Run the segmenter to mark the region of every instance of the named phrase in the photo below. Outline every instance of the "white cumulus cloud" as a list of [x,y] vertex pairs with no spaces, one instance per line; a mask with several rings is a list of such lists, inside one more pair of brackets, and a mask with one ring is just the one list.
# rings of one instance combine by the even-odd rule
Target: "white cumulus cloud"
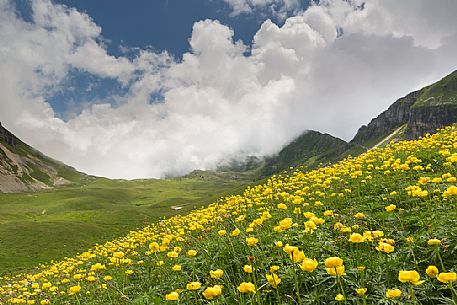
[[[358,1],[326,0],[303,11],[297,11],[280,26],[266,19],[249,45],[234,40],[233,30],[216,20],[203,20],[195,23],[189,41],[191,50],[178,59],[148,50],[139,50],[134,58],[111,56],[102,43],[101,28],[87,14],[46,0],[33,0],[33,21],[27,22],[16,15],[13,1],[0,0],[0,119],[4,125],[26,141],[47,154],[90,174],[121,178],[160,177],[187,173],[192,170],[213,168],[222,160],[234,157],[273,154],[307,128],[332,133],[349,141],[360,125],[366,123],[400,97],[457,69],[457,20],[448,12],[456,8],[455,1],[444,0],[438,5],[430,5],[431,1]],[[125,92],[91,103],[67,121],[60,120],[45,100],[58,90],[65,90],[65,80],[74,68],[98,77],[115,80],[123,86]],[[280,3],[292,8],[294,1],[253,1],[236,1],[239,13],[273,5],[280,12]],[[150,101],[157,95],[162,96],[158,101]]]

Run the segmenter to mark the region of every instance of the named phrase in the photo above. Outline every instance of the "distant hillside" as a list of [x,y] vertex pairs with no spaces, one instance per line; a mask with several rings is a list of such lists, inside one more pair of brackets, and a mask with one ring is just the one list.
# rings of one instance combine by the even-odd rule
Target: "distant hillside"
[[8,193],[12,192],[33,191],[78,182],[88,175],[78,172],[73,168],[46,156],[23,142],[5,128],[0,124],[0,192]]
[[351,143],[358,144],[371,148],[386,138],[390,136],[389,140],[410,139],[415,139],[428,133],[433,133],[439,128],[450,125],[457,122],[457,71],[454,72],[437,82],[418,91],[413,92],[398,100],[385,111],[375,118],[367,125],[360,128]]
[[301,166],[307,170],[317,168],[321,163],[327,165],[328,163],[338,161],[350,155],[358,155],[366,150],[359,145],[347,143],[343,140],[328,134],[323,134],[316,131],[310,130],[305,132],[285,147],[275,156],[267,158],[261,170],[262,175],[267,176],[287,169],[290,167],[296,167]]

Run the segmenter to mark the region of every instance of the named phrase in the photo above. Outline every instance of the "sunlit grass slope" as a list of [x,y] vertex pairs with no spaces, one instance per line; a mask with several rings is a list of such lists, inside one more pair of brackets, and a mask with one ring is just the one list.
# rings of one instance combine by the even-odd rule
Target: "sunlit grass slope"
[[77,256],[38,268],[30,274],[19,274],[2,280],[0,295],[3,303],[36,304],[307,304],[456,304],[457,241],[457,169],[457,130],[449,128],[435,135],[415,141],[396,143],[382,149],[374,149],[357,158],[345,160],[336,165],[305,173],[294,171],[282,176],[273,176],[266,184],[246,189],[243,195],[231,196],[184,216],[179,215],[157,222],[137,231],[132,231],[126,236],[95,247]]
[[[246,181],[214,178],[203,180],[196,177],[159,180],[142,180],[128,181],[97,178],[80,186],[59,188],[35,193],[0,194],[0,274],[23,271],[53,259],[60,259],[65,256],[73,256],[97,243],[101,243],[126,234],[133,229],[144,226],[166,216],[176,215],[210,203],[227,194],[241,193],[246,185]],[[180,206],[181,210],[173,210],[171,206]]]

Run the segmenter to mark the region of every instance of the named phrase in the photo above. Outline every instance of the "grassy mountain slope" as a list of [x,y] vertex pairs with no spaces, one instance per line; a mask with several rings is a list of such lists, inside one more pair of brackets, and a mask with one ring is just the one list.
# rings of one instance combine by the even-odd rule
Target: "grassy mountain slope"
[[217,179],[202,179],[195,177],[186,179],[140,180],[128,181],[97,178],[78,186],[70,186],[32,193],[4,194],[0,196],[0,274],[28,269],[38,264],[66,256],[70,256],[97,243],[101,243],[128,232],[133,229],[158,220],[162,217],[189,211],[197,207],[208,204],[227,194],[240,192],[248,183],[244,181]]
[[377,144],[391,134],[397,129],[406,125],[402,133],[397,135],[395,140],[402,139],[414,139],[427,133],[433,133],[438,128],[452,124],[457,122],[457,70],[441,80],[418,91],[413,92],[398,100],[394,103],[385,111],[375,118],[367,125],[360,128],[355,136],[350,143],[358,144],[370,148]]
[[268,176],[286,170],[290,167],[301,167],[308,170],[318,167],[319,164],[326,164],[340,160],[350,155],[357,155],[363,152],[363,148],[355,144],[349,144],[343,140],[327,134],[323,134],[316,131],[309,130],[304,133],[282,149],[277,156],[266,158],[265,164],[261,170],[262,175]]
[[399,142],[382,149],[374,149],[334,165],[305,173],[296,170],[289,175],[273,176],[265,184],[246,189],[243,195],[230,196],[207,207],[160,221],[108,243],[94,247],[78,256],[40,267],[32,273],[2,278],[0,300],[5,303],[78,304],[245,304],[455,304],[457,300],[455,287],[457,266],[457,130],[449,128],[437,134],[415,141]]
[[6,129],[0,123],[0,192],[9,192],[30,191],[44,189],[67,184],[79,183],[83,180],[88,178],[86,174],[81,173],[70,167],[58,161],[51,159],[23,142]]
[[416,101],[412,107],[414,108],[427,107],[444,106],[449,105],[457,107],[457,71],[455,71],[448,75],[438,82],[435,83],[422,89]]

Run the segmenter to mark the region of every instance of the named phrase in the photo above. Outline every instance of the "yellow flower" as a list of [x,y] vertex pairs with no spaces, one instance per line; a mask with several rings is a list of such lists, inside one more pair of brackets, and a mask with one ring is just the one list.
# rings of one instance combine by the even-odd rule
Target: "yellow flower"
[[92,270],[90,271],[94,271],[106,269],[106,266],[101,264],[102,263],[97,263],[93,265],[92,265],[90,269]]
[[235,229],[231,232],[231,236],[235,237],[240,235],[241,231],[237,228]]
[[403,292],[399,289],[395,288],[396,289],[388,289],[386,292],[386,297],[391,299],[400,297],[402,293]]
[[437,277],[438,280],[443,283],[451,283],[456,281],[457,279],[457,273],[453,272],[450,272],[446,273],[439,273]]
[[226,233],[226,230],[219,230],[218,233],[219,236],[223,236],[226,235],[227,231]]
[[73,286],[69,288],[69,295],[73,295],[77,293],[81,290],[81,286],[79,285],[75,285],[77,286]]
[[290,255],[291,254],[293,253],[296,248],[297,250],[297,247],[291,246],[288,244],[287,244],[283,247],[283,251]]
[[50,304],[50,300],[46,299],[41,301],[40,300],[40,305],[46,305]]
[[343,265],[343,260],[341,258],[337,257],[330,257],[326,259],[325,260],[324,262],[326,267],[329,268],[339,267]]
[[120,252],[115,252],[113,253],[113,257],[116,258],[120,259],[124,257],[125,255],[123,252],[119,251]]
[[186,289],[189,290],[197,290],[201,288],[201,283],[199,282],[191,282],[186,285]]
[[97,280],[97,278],[93,276],[88,276],[86,279],[87,281],[92,282]]
[[252,267],[251,265],[245,265],[243,268],[244,272],[248,273],[252,273],[253,272]]
[[303,251],[299,251],[299,249],[297,248],[295,248],[291,255],[291,258],[294,263],[297,263],[302,261],[305,257],[305,255]]
[[438,268],[436,266],[432,265],[431,265],[426,268],[426,273],[429,277],[436,278],[439,272]]
[[258,240],[257,238],[253,237],[247,237],[246,240],[247,245],[249,246],[253,246],[257,244]]
[[292,226],[293,222],[292,218],[285,218],[280,221],[279,222],[279,227],[283,230],[290,228]]
[[180,295],[176,292],[174,291],[170,293],[165,296],[165,300],[170,301],[174,301],[178,300],[179,296]]
[[435,239],[429,239],[427,242],[428,245],[431,246],[439,245],[441,244],[441,240],[437,239],[433,238]]
[[361,243],[365,241],[365,239],[361,234],[357,233],[352,233],[349,239],[350,242],[355,243]]
[[283,247],[283,242],[281,241],[275,241],[275,246],[279,248]]
[[341,276],[345,275],[345,267],[346,266],[342,265],[341,266],[329,268],[326,268],[326,272],[331,275],[336,276],[336,275]]
[[396,209],[396,205],[392,204],[389,204],[391,205],[385,207],[385,209],[387,212],[391,212],[395,210]]
[[364,296],[366,293],[367,292],[367,288],[359,288],[355,289],[355,290],[358,296]]
[[269,282],[272,287],[276,289],[279,284],[281,283],[281,279],[274,273],[272,274],[266,274],[266,278],[268,282]]
[[317,268],[318,264],[318,263],[315,259],[305,258],[304,259],[300,267],[301,269],[305,271],[312,272]]
[[156,242],[151,242],[153,243],[149,244],[149,250],[152,252],[158,252],[160,248],[159,244]]
[[135,272],[132,270],[127,270],[126,269],[125,274],[130,275],[131,275]]
[[174,251],[171,251],[167,253],[167,257],[171,258],[175,258],[178,257],[179,253]]
[[345,299],[344,295],[340,294],[338,294],[335,298],[336,301],[344,301]]
[[333,214],[334,214],[332,210],[327,210],[324,212],[324,216],[333,216]]
[[204,290],[202,294],[207,300],[212,300],[213,298],[218,296],[221,295],[222,290],[222,286],[218,285],[214,285],[213,287],[209,287]]
[[360,219],[366,218],[365,217],[365,215],[363,213],[359,212],[355,214],[355,218]]
[[104,277],[104,280],[108,281],[112,280],[112,277],[108,275]]
[[379,241],[378,245],[375,249],[381,252],[390,253],[394,251],[395,249],[395,247],[388,243],[381,241]]
[[195,250],[189,250],[187,253],[188,256],[192,256],[193,257],[197,255],[197,251]]
[[274,272],[279,270],[281,268],[278,266],[275,265],[271,266],[269,270],[271,272],[269,273],[274,273]]
[[48,289],[48,288],[52,287],[52,284],[48,282],[46,282],[42,284],[42,288],[44,289]]
[[420,275],[417,271],[413,270],[401,270],[400,272],[399,270],[398,280],[403,283],[410,283],[416,285],[420,284]]
[[309,220],[304,223],[306,230],[307,231],[311,231],[315,230],[317,226],[316,227],[316,223],[312,220]]
[[223,270],[219,269],[215,269],[217,270],[211,270],[210,273],[211,278],[216,279],[218,279],[222,277],[224,273]]
[[253,283],[249,282],[244,282],[239,285],[238,290],[242,293],[246,293],[250,292],[255,293],[256,291],[255,285]]
[[172,269],[174,271],[181,271],[182,269],[181,265],[177,264],[173,266]]
[[280,204],[278,204],[277,207],[279,209],[287,209],[287,205],[282,203]]

